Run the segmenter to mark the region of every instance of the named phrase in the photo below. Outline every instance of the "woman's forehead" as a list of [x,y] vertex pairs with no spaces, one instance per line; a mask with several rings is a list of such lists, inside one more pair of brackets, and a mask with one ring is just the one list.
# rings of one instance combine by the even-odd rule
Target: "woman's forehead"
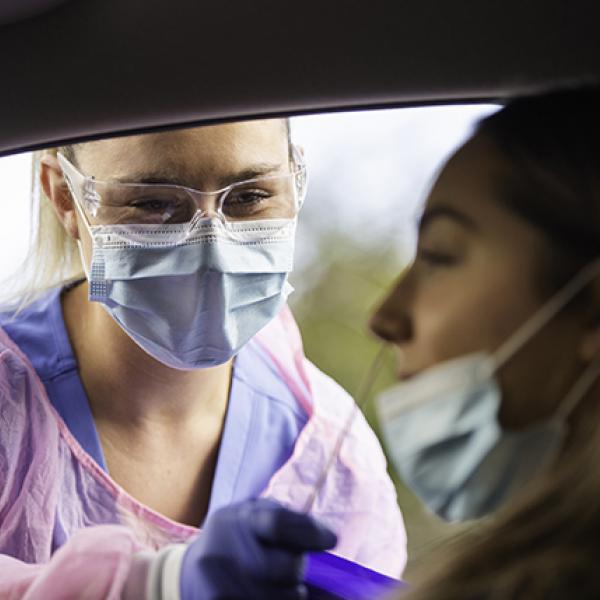
[[502,183],[511,168],[505,157],[493,142],[482,135],[478,134],[471,138],[452,155],[440,172],[432,188],[426,203],[426,210],[441,204],[448,205],[459,211],[471,214],[475,217],[491,210],[507,210],[502,197],[504,190]]
[[76,152],[79,166],[88,175],[92,175],[98,179],[125,179],[137,173],[167,172],[183,178],[193,175],[218,176],[223,172],[248,169],[257,164],[267,164],[286,163],[288,155],[288,138],[285,120],[267,120],[239,122],[101,140],[79,145]]
[[510,175],[511,166],[509,161],[492,141],[483,136],[477,135],[455,153],[443,169],[428,198],[422,222],[430,223],[440,216],[445,218],[449,215],[457,222],[468,225],[465,229],[475,235],[478,241],[503,253],[523,257],[537,255],[550,251],[553,242],[533,222],[524,219],[513,207],[507,196],[506,180]]

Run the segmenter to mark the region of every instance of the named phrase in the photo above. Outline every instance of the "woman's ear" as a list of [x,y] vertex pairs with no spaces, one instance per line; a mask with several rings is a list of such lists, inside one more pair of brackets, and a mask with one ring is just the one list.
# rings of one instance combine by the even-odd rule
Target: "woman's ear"
[[579,348],[579,357],[583,362],[588,363],[600,356],[600,278],[597,278],[589,284],[589,305],[588,314],[583,334]]
[[60,221],[67,232],[73,239],[80,239],[78,228],[77,209],[65,179],[57,157],[52,154],[46,154],[40,158],[40,183],[44,193],[52,205]]

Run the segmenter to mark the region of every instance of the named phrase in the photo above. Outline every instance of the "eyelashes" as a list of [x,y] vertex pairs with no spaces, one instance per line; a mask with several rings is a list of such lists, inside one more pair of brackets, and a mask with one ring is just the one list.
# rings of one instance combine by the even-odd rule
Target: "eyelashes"
[[440,251],[423,248],[422,247],[417,249],[416,260],[431,266],[450,266],[458,262],[457,257],[449,253]]

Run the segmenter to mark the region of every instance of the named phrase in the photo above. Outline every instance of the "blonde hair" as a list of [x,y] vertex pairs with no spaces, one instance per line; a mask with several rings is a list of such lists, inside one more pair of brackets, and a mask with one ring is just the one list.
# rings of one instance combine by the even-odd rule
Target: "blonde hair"
[[58,147],[33,153],[32,160],[31,199],[31,221],[28,252],[17,274],[4,283],[1,304],[20,311],[38,298],[45,292],[50,289],[83,277],[83,270],[76,241],[67,233],[59,219],[50,201],[45,195],[39,182],[41,157],[48,154],[56,156]]

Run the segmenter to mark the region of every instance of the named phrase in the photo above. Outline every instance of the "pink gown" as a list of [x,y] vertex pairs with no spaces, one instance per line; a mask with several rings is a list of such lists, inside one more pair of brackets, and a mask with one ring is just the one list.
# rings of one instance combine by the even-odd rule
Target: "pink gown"
[[[44,386],[26,357],[0,328],[0,599],[55,600],[71,598],[120,599],[126,584],[133,597],[144,598],[143,583],[129,576],[133,559],[171,543],[186,542],[202,531],[166,518],[131,497],[82,449],[49,401]],[[339,534],[339,543],[334,553],[391,576],[399,577],[406,563],[406,533],[380,444],[361,414],[357,414],[350,432],[313,507],[312,513]],[[285,308],[256,338],[271,358],[309,419],[298,437],[292,456],[273,476],[262,494],[295,509],[302,509],[320,475],[339,432],[353,406],[352,398],[304,357],[299,331],[289,310]],[[53,526],[58,514],[64,529],[70,534],[68,541],[55,552],[51,551]]]

